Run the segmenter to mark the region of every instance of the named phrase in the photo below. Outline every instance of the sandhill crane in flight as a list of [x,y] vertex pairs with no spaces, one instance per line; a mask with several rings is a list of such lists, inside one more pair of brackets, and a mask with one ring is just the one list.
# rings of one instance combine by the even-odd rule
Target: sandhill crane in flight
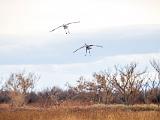
[[86,56],[88,52],[90,55],[90,50],[91,50],[93,46],[97,47],[101,47],[102,48],[104,46],[97,45],[91,45],[93,44],[87,45],[85,42],[85,45],[79,48],[72,52],[74,53],[83,48],[87,49],[86,50],[86,54],[84,55]]
[[50,31],[51,32],[52,32],[61,27],[63,27],[63,29],[64,29],[66,34],[70,34],[69,29],[68,28],[70,24],[76,23],[80,23],[80,21],[76,21],[78,22],[72,22],[65,24],[59,26]]

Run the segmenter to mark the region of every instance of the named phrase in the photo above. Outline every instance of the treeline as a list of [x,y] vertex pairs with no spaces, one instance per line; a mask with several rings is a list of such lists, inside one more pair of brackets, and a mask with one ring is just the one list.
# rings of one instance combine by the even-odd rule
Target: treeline
[[123,67],[115,66],[112,72],[105,71],[93,74],[93,79],[89,80],[85,79],[82,75],[77,81],[77,85],[73,86],[68,85],[68,89],[64,90],[54,86],[50,89],[48,88],[42,91],[38,92],[34,92],[33,89],[40,78],[39,76],[33,73],[24,73],[26,72],[18,73],[12,73],[1,89],[0,92],[0,103],[8,103],[12,107],[18,106],[22,106],[28,104],[32,104],[37,105],[43,107],[49,107],[54,105],[58,106],[68,101],[72,101],[73,102],[78,101],[82,103],[85,102],[89,104],[91,103],[114,104],[124,104],[128,105],[139,104],[148,104],[153,103],[159,106],[160,102],[160,65],[158,61],[153,60],[149,63],[154,69],[156,74],[153,77],[153,74],[147,72],[147,69],[141,70],[137,69],[137,63],[131,63]]

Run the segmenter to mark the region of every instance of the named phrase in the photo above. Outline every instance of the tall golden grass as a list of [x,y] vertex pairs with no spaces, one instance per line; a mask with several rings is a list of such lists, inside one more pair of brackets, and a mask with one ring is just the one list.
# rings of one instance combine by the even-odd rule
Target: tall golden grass
[[57,108],[41,109],[38,108],[34,109],[30,109],[20,108],[12,110],[11,111],[7,110],[0,111],[0,120],[159,120],[160,118],[160,109],[153,105],[149,106],[145,106],[139,105],[133,106],[115,105],[111,105],[107,106],[103,105],[93,105],[91,106],[84,107],[79,106],[68,108],[70,107],[61,107]]

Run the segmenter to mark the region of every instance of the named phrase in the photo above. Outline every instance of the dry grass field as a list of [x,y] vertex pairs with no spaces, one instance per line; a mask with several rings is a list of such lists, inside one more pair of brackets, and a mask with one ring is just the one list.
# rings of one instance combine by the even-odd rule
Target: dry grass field
[[28,107],[24,108],[20,108],[9,110],[4,104],[2,108],[1,106],[0,116],[0,120],[159,120],[160,118],[160,108],[159,108],[155,105],[136,105],[132,106],[116,105],[107,105],[109,106],[101,105],[94,105],[83,107],[85,106],[65,107],[65,106],[57,108],[47,108],[49,109],[34,108]]

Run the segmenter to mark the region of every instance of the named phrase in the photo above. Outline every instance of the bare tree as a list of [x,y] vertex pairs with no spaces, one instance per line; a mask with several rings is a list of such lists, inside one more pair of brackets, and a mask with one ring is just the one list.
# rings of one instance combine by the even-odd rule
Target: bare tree
[[77,81],[77,86],[73,88],[76,92],[81,93],[85,91],[86,89],[86,80],[82,75]]
[[72,98],[72,99],[78,101],[76,100],[81,101],[91,101],[89,100],[93,98],[88,94],[90,94],[90,90],[88,88],[88,83],[89,83],[82,75],[77,81],[77,85],[74,87],[70,87],[70,89],[71,89],[75,92],[75,96],[73,97]]
[[91,82],[90,82],[89,86],[91,90],[91,87],[94,91],[96,95],[96,98],[99,103],[103,103],[107,104],[110,103],[113,97],[112,94],[112,86],[111,81],[112,77],[110,73],[108,72],[102,72],[100,73],[95,73],[93,74],[94,80]]
[[157,104],[158,104],[159,107],[160,103],[160,63],[157,59],[157,62],[154,58],[152,61],[150,61],[151,66],[154,68],[157,73],[157,75],[153,78],[155,79],[150,79],[150,85],[149,83],[150,89],[150,95],[153,96],[151,97],[155,99]]
[[154,58],[152,61],[150,61],[151,66],[155,69],[158,75],[158,79],[160,80],[160,63],[157,59],[157,62]]
[[120,68],[115,67],[116,71],[115,75],[113,76],[113,80],[112,82],[114,83],[112,83],[115,89],[115,93],[116,91],[120,96],[118,97],[122,97],[122,101],[126,104],[133,104],[134,101],[138,95],[142,88],[143,84],[143,83],[145,79],[143,76],[143,75],[145,72],[145,70],[141,72],[136,71],[137,65],[136,63],[132,63],[128,65],[127,64],[124,68],[118,69]]
[[109,73],[105,72],[100,72],[102,73],[94,73],[93,75],[93,79],[90,81],[86,80],[84,77],[80,77],[78,81],[77,80],[77,85],[78,86],[74,87],[74,90],[78,93],[77,96],[80,96],[88,100],[100,103],[104,103],[107,104],[111,101],[112,97],[111,76]]
[[28,92],[32,91],[32,88],[33,90],[35,84],[39,79],[40,77],[37,75],[33,73],[28,73],[28,74],[24,72],[19,72],[21,73],[11,73],[10,77],[9,78],[6,82],[5,84],[6,88],[10,93],[10,96],[12,100],[12,105],[16,105],[21,106],[25,103],[25,97]]

